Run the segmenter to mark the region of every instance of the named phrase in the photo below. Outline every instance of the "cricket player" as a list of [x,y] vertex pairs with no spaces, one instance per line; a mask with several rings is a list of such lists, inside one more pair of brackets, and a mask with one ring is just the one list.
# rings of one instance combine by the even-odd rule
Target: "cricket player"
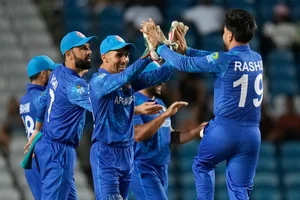
[[38,112],[37,119],[43,126],[43,136],[35,145],[34,151],[40,171],[42,184],[42,200],[54,200],[78,199],[76,192],[74,178],[74,171],[76,159],[76,153],[75,149],[78,145],[82,134],[85,121],[85,116],[86,110],[92,111],[88,93],[88,86],[84,79],[81,78],[82,72],[91,67],[91,51],[89,42],[91,42],[96,36],[88,37],[77,31],[73,31],[64,36],[60,44],[60,48],[61,52],[64,57],[65,62],[56,68],[50,75],[47,89],[45,114],[42,112]]
[[92,104],[95,123],[95,127],[92,137],[92,145],[90,153],[90,161],[92,169],[96,199],[102,200],[115,199],[127,199],[132,176],[133,164],[133,146],[134,142],[133,137],[134,92],[160,83],[167,80],[171,75],[174,70],[174,68],[166,63],[161,67],[155,71],[143,73],[142,72],[151,61],[148,57],[139,59],[131,65],[127,67],[129,60],[129,52],[135,45],[127,43],[120,37],[116,35],[110,35],[103,40],[100,46],[101,57],[103,62],[97,73],[94,74],[90,81],[90,96]]
[[158,45],[157,34],[155,31],[148,32],[149,39],[154,47],[157,47],[157,53],[169,63],[173,64],[178,70],[192,73],[207,72],[214,74],[214,113],[215,117],[208,123],[204,130],[204,136],[199,146],[198,155],[194,158],[193,170],[195,178],[198,200],[214,200],[214,170],[218,163],[224,160],[227,160],[226,179],[230,200],[244,200],[249,199],[253,184],[261,140],[260,135],[259,125],[261,114],[261,105],[263,97],[263,66],[261,56],[250,48],[249,43],[253,37],[257,28],[255,20],[248,12],[238,9],[232,9],[225,16],[225,23],[223,37],[224,44],[226,52],[209,52],[187,48],[185,41],[182,37],[178,37],[179,47],[185,55],[184,56],[168,49],[165,45]]
[[[199,137],[200,130],[203,129],[206,124],[205,122],[194,129],[186,131],[176,131],[172,129],[170,116],[177,114],[178,109],[182,106],[186,106],[188,102],[175,102],[167,109],[162,100],[157,97],[157,96],[161,95],[161,91],[162,83],[153,87],[147,88],[135,93],[135,105],[137,106],[145,102],[154,102],[160,105],[164,108],[160,113],[152,115],[134,115],[134,137],[135,141],[134,148],[135,153],[134,158],[134,168],[131,188],[137,200],[168,200],[168,165],[170,161],[170,144],[180,144],[185,143],[195,138]],[[153,70],[158,67],[154,62],[148,65],[144,72]]]
[[[31,83],[28,83],[25,95],[21,97],[20,102],[20,107],[19,111],[25,126],[28,140],[33,133],[35,129],[35,123],[37,112],[36,100],[41,96],[46,88],[50,74],[56,65],[48,56],[44,55],[39,55],[41,56],[36,56],[32,58],[29,62],[27,66],[27,73]],[[24,171],[27,182],[33,195],[34,199],[41,199],[41,179],[39,170],[37,166],[35,158],[32,158],[32,169],[25,169]]]

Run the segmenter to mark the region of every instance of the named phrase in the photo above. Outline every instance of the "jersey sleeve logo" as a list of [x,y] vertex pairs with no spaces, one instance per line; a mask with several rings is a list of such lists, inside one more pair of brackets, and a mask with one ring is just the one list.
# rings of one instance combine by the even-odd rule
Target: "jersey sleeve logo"
[[219,53],[217,52],[215,52],[211,54],[206,56],[207,61],[210,62],[211,62],[218,59],[219,57]]

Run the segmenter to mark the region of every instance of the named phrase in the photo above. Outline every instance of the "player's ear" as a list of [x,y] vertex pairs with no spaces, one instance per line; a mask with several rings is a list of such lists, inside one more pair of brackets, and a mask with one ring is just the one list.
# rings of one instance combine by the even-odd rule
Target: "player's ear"
[[73,60],[73,55],[71,51],[72,50],[68,50],[68,52],[67,50],[65,54],[67,59],[72,60]]
[[46,70],[42,70],[40,73],[40,76],[44,78],[48,75],[47,74]]
[[228,34],[228,40],[231,42],[233,39],[233,33],[229,31]]
[[101,58],[103,62],[104,63],[108,63],[108,60],[106,54],[102,54],[101,57]]

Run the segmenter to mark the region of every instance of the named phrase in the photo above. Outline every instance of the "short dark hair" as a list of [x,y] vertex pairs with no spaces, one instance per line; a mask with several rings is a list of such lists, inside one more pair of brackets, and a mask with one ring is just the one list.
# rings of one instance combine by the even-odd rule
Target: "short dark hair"
[[34,75],[29,77],[30,81],[32,82],[32,81],[37,79],[39,77],[40,73],[41,72],[38,73]]
[[257,29],[256,21],[252,15],[246,11],[241,9],[233,9],[226,13],[225,18],[225,26],[231,33],[232,31],[233,36],[237,42],[246,43],[250,42],[253,37],[254,36]]

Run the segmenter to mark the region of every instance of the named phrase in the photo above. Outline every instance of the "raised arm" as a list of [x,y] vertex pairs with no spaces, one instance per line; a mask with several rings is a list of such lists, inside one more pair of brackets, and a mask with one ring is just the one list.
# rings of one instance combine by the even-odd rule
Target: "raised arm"
[[210,54],[213,54],[214,52],[207,51],[203,50],[193,49],[195,48],[188,47],[187,51],[185,53],[186,56],[195,57],[201,57],[206,56]]
[[228,67],[229,61],[228,55],[225,53],[220,53],[216,52],[203,57],[194,57],[184,56],[171,50],[166,46],[164,45],[160,45],[157,50],[159,54],[164,60],[172,65],[177,69],[181,71],[193,73],[202,72],[208,72],[212,73],[221,74],[220,75],[226,72]]
[[135,91],[137,91],[159,84],[168,80],[169,80],[175,69],[173,66],[165,62],[162,66],[155,70],[147,72],[141,73],[132,83],[132,87],[133,87]]
[[104,73],[95,74],[90,83],[91,87],[91,88],[97,96],[97,98],[99,98],[106,95],[131,82],[142,72],[151,61],[149,57],[144,59],[139,59],[133,63],[133,64],[126,68],[123,72],[114,74]]

